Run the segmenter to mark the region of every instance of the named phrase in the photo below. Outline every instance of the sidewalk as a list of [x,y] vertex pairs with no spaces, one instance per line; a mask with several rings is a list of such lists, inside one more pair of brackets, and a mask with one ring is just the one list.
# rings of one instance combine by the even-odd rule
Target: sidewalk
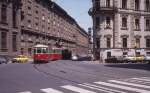
[[101,62],[98,60],[94,61],[84,61],[82,62],[93,64],[104,64],[106,63]]

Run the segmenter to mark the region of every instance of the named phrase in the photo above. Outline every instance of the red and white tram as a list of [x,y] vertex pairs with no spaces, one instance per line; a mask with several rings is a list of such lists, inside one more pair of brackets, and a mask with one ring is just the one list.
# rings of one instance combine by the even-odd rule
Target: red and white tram
[[60,48],[50,48],[46,45],[39,44],[35,46],[34,47],[34,54],[33,59],[34,57],[34,62],[48,62],[50,60],[58,60],[62,59],[62,49]]

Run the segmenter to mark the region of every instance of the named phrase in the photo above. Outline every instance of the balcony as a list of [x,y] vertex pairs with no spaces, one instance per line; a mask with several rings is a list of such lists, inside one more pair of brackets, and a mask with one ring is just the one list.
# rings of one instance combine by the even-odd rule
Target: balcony
[[88,15],[92,15],[96,13],[113,13],[117,12],[117,7],[113,6],[109,6],[103,5],[104,6],[94,7],[90,8],[88,13],[90,14]]

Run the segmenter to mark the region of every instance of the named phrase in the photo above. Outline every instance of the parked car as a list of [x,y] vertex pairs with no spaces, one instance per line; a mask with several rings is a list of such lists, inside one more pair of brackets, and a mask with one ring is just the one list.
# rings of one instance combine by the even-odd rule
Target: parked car
[[117,62],[117,58],[114,56],[110,56],[112,57],[109,57],[106,59],[105,60],[106,63],[116,63]]
[[29,59],[27,56],[23,55],[20,55],[16,56],[16,57],[12,59],[12,63],[17,63],[15,62],[19,63],[23,63],[28,61]]
[[146,55],[145,57],[145,61],[150,63],[150,55]]
[[0,56],[0,64],[5,63],[9,62],[8,61],[8,59],[4,56]]
[[70,58],[74,61],[75,61],[79,60],[79,56],[77,55],[72,55],[72,58]]
[[142,55],[138,56],[126,56],[125,59],[127,62],[143,62],[145,59],[146,58]]

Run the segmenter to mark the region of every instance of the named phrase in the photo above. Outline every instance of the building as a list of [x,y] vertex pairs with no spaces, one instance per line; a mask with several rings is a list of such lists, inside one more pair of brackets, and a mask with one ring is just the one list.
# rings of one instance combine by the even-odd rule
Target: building
[[9,56],[16,55],[19,53],[20,41],[19,36],[20,38],[20,28],[19,23],[20,25],[20,1],[18,0],[0,0],[0,55],[5,55]]
[[[59,6],[55,3],[50,0],[13,0],[14,4],[13,2],[12,4],[12,0],[1,0],[0,3],[0,8],[1,8],[0,12],[1,16],[0,15],[1,19],[2,20],[6,21],[7,18],[8,22],[8,25],[4,24],[0,24],[0,29],[1,35],[0,33],[2,39],[1,40],[1,50],[2,54],[8,54],[12,56],[20,54],[31,56],[33,55],[33,47],[37,44],[42,44],[49,45],[49,47],[59,47],[70,50],[73,53],[83,54],[87,54],[88,48],[88,36],[87,32],[79,26],[77,22],[64,10]],[[5,5],[2,4],[6,1]],[[80,53],[76,52],[78,51],[82,53]],[[17,7],[14,6],[19,6],[19,8]],[[6,14],[6,10],[8,10],[7,12]],[[10,16],[8,15],[12,15],[13,16]],[[4,8],[7,7],[7,9]],[[7,15],[7,16],[3,16],[6,15]]]
[[134,55],[146,55],[150,54],[150,0],[92,0],[93,4],[93,7],[89,10],[89,14],[90,14],[93,20],[93,28],[94,34],[93,32],[94,40],[94,53],[96,58],[104,59],[111,56]]
[[22,27],[21,28],[21,49],[22,54],[31,55],[32,55],[33,46],[40,43],[41,44],[45,44],[50,46],[51,47],[56,47],[57,43],[61,44],[62,47],[71,50],[74,54],[74,52],[78,51],[78,49],[83,51],[88,50],[88,35],[77,23],[72,17],[68,15],[66,11],[65,11],[59,6],[55,3],[50,1],[51,0],[22,0],[21,23]]

